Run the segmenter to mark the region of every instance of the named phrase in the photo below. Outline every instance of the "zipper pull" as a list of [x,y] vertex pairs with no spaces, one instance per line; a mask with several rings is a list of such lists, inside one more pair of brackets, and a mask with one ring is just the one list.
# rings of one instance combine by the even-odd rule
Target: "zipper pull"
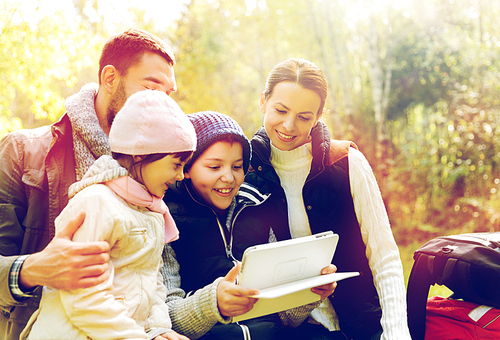
[[146,230],[143,230],[142,232],[143,234],[144,242],[146,242],[146,236],[145,238]]

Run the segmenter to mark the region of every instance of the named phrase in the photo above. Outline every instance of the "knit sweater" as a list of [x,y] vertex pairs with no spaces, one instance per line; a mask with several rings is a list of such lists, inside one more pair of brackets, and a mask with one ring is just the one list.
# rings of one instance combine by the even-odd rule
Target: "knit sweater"
[[302,194],[302,189],[310,170],[312,159],[312,155],[309,149],[311,144],[309,143],[290,151],[282,151],[271,145],[271,163],[279,177],[287,199],[288,218],[289,222],[290,234],[294,238],[311,235],[311,232]]
[[[284,151],[277,148],[271,144],[271,162],[280,180],[286,196],[290,233],[293,238],[301,237],[311,235],[311,231],[308,218],[306,211],[302,194],[303,187],[310,170],[312,160],[311,145],[312,144],[308,143],[289,151]],[[312,311],[311,318],[320,323],[331,331],[340,330],[339,322],[336,314],[330,301],[327,298],[322,304]]]
[[[389,226],[389,222],[377,184],[373,175],[370,176],[371,169],[364,156],[357,150],[351,148],[349,154],[349,171],[351,187],[356,213],[364,242],[367,248],[367,256],[373,274],[375,286],[379,292],[380,302],[383,310],[382,323],[384,331],[381,339],[409,339],[407,327],[399,328],[401,324],[406,325],[405,320],[400,320],[406,316],[406,311],[404,301],[398,301],[397,297],[405,297],[404,288],[399,283],[396,277],[402,274],[399,256],[399,251],[393,240],[393,236]],[[297,206],[296,197],[290,201],[288,193],[301,193],[305,177],[299,181],[295,176],[300,176],[300,172],[292,176],[289,171],[299,167],[305,167],[308,173],[311,165],[307,163],[308,156],[303,151],[309,152],[307,144],[290,152],[284,152],[272,147],[272,164],[275,168],[287,196],[291,235],[310,232],[309,224],[303,208],[304,216],[297,217],[302,221],[306,218],[307,224],[307,230],[304,224],[302,231],[296,231],[300,227],[292,222],[294,216],[299,215],[300,210]],[[330,329],[339,329],[335,314],[332,318],[336,321],[332,328],[331,320],[318,315],[329,308],[323,305],[324,310],[316,310],[312,313],[316,319]],[[386,226],[379,228],[379,224]],[[282,164],[287,161],[288,165]]]
[[351,148],[349,155],[349,173],[351,190],[356,213],[361,230],[362,237],[366,247],[366,253],[372,273],[375,286],[379,295],[381,307],[383,312],[381,322],[383,329],[381,340],[396,340],[411,339],[407,325],[406,296],[402,266],[398,248],[391,230],[389,220],[376,179],[368,162],[362,153],[357,150]]

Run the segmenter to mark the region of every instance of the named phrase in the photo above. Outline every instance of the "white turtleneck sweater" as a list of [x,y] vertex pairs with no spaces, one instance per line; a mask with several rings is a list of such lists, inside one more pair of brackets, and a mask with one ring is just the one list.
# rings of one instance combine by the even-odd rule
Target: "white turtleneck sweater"
[[[404,285],[403,269],[399,254],[399,250],[394,239],[387,214],[379,188],[369,163],[360,151],[350,147],[348,156],[350,185],[356,214],[361,231],[363,241],[366,246],[366,253],[379,297],[382,310],[382,317],[381,322],[383,329],[381,340],[391,339],[396,340],[411,340],[407,324],[406,301],[406,291]],[[311,144],[308,143],[290,151],[283,151],[278,149],[271,144],[271,163],[279,177],[287,199],[289,225],[292,238],[304,236],[311,234],[309,223],[303,200],[302,191],[306,179],[310,171],[312,159]],[[328,299],[311,313],[311,317],[322,324],[331,331],[340,330],[337,315]]]
[[290,231],[292,238],[301,237],[311,235],[308,218],[305,208],[302,191],[305,181],[310,171],[312,160],[312,155],[309,149],[311,143],[308,143],[290,151],[282,151],[271,145],[272,149],[271,163],[280,179],[281,185],[284,190],[286,196],[288,208],[288,218]]

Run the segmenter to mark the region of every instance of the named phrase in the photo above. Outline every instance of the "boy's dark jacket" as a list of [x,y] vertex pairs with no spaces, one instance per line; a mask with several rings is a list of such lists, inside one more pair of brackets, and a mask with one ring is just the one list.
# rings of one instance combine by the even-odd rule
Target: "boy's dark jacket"
[[[349,142],[331,141],[328,129],[320,120],[311,133],[313,158],[310,172],[303,187],[303,196],[312,234],[331,230],[339,235],[339,243],[333,261],[339,272],[358,271],[362,273],[361,277],[352,278],[339,282],[331,300],[339,319],[341,330],[351,339],[369,339],[372,335],[381,330],[381,309],[366,255],[366,248],[363,242],[350,189],[348,159]],[[281,220],[288,220],[285,194],[278,177],[270,162],[271,151],[270,140],[262,127],[252,138],[252,154],[251,169],[245,180],[259,189],[262,193],[271,194],[271,199],[278,204],[273,213],[280,216]]]
[[[244,183],[233,201],[225,216],[218,216],[214,210],[205,204],[201,198],[197,196],[192,187],[189,179],[181,182],[177,182],[175,187],[168,190],[164,198],[180,232],[180,238],[170,244],[174,251],[180,268],[181,288],[188,294],[193,292],[211,283],[216,279],[225,276],[234,265],[235,260],[241,260],[245,248],[258,244],[268,243],[271,228],[281,240],[289,235],[286,220],[278,221],[279,214],[275,214],[273,205],[268,203],[269,196],[261,194],[253,187]],[[302,311],[294,311],[282,320],[278,313],[237,323],[223,324],[216,324],[201,338],[218,339],[247,339],[249,335],[253,339],[269,340],[290,339],[291,328],[285,327],[290,320],[292,325],[308,316]],[[218,219],[224,232],[222,237]]]
[[[225,216],[220,216],[199,197],[192,188],[190,179],[185,179],[169,189],[164,196],[164,200],[167,204],[180,232],[180,238],[176,241],[171,243],[180,266],[181,288],[187,293],[203,287],[211,283],[217,278],[225,276],[234,265],[234,260],[241,261],[244,250],[248,247],[258,244],[268,243],[271,226],[275,234],[281,239],[289,237],[287,221],[279,220],[280,214],[275,214],[273,204],[260,204],[270,198],[266,195],[262,195],[253,187],[244,183],[232,203]],[[219,226],[218,219],[224,233],[224,238]]]

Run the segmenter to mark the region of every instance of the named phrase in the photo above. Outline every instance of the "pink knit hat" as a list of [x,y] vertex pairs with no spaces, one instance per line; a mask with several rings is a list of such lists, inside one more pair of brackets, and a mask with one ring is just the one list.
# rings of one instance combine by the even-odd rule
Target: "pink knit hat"
[[130,155],[144,155],[160,153],[173,153],[196,150],[196,133],[192,124],[176,102],[163,92],[152,90],[145,90],[134,93],[130,96],[122,108],[117,114],[112,124],[109,135],[109,140],[111,151]]

